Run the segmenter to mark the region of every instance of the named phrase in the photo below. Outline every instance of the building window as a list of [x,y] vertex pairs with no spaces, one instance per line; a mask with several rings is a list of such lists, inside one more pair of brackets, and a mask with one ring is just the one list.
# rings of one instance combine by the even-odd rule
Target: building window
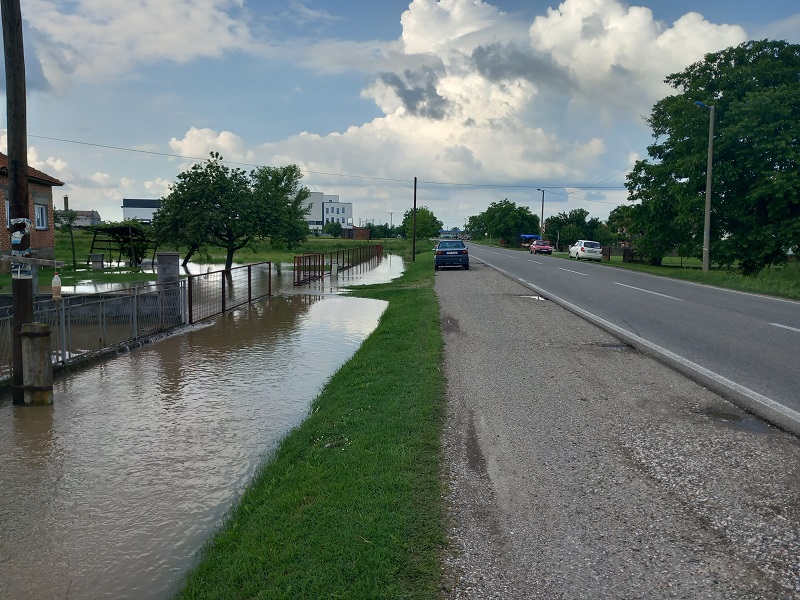
[[35,204],[35,225],[36,229],[47,229],[48,225],[47,217],[48,209],[47,205]]
[[325,212],[327,214],[329,214],[330,208],[331,207],[326,207]]

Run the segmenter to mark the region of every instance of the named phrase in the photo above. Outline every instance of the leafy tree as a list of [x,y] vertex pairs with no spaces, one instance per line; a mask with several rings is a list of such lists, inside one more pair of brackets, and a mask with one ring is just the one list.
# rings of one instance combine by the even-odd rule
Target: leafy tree
[[261,167],[251,172],[250,178],[255,205],[260,207],[262,219],[260,222],[261,230],[258,235],[269,237],[271,246],[293,249],[308,238],[308,228],[305,218],[309,209],[302,206],[310,193],[307,187],[301,185],[302,174],[298,165],[291,164],[281,167]]
[[342,223],[334,221],[329,221],[324,224],[322,229],[324,233],[331,235],[334,237],[339,238],[342,236],[343,228]]
[[499,238],[509,244],[519,243],[521,234],[529,234],[540,231],[539,217],[531,213],[529,207],[519,206],[507,199],[498,202],[492,202],[484,213],[484,221],[490,236]]
[[680,93],[658,101],[648,119],[656,141],[648,149],[649,159],[637,161],[626,182],[631,200],[640,202],[631,215],[642,231],[635,244],[653,260],[678,245],[688,255],[702,256],[709,113],[694,105],[697,100],[715,107],[715,125],[710,257],[715,263],[726,266],[737,263],[744,274],[754,274],[767,265],[784,263],[788,249],[797,249],[800,242],[800,143],[800,46],[781,41],[750,41],[710,55],[681,72],[668,76],[666,82]]
[[588,239],[600,241],[598,234],[601,224],[598,218],[594,218],[587,220],[589,213],[587,210],[580,208],[571,210],[569,213],[563,212],[548,218],[546,222],[546,230],[549,238],[554,242],[557,240],[560,245],[572,245],[579,239]]
[[68,208],[67,210],[59,211],[56,221],[58,229],[63,232],[69,233],[70,238],[73,270],[77,268],[76,252],[73,228],[78,216],[77,212]]
[[[426,207],[418,207],[416,219],[416,240],[425,239],[439,236],[439,232],[443,227],[443,223],[437,219],[432,211]],[[405,211],[402,223],[402,228],[405,233],[407,238],[412,238],[414,230],[414,215],[412,210]]]

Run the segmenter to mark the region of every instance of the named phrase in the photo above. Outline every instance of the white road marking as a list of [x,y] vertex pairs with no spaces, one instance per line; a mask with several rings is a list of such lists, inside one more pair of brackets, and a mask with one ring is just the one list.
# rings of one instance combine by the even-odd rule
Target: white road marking
[[568,269],[567,269],[559,267],[560,270],[569,272],[585,276],[588,274]]
[[639,291],[651,294],[678,301],[683,301],[683,299],[667,295],[637,287],[632,286],[617,282],[613,282],[618,285]]
[[528,259],[528,262],[530,262],[541,265],[542,263],[538,261],[530,259]]
[[769,324],[780,328],[781,328],[793,331],[800,333],[800,329],[793,327],[776,323],[771,323]]

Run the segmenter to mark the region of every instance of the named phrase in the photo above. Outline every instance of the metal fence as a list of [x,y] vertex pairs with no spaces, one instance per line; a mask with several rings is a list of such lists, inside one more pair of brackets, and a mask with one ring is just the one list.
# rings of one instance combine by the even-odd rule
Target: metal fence
[[271,281],[271,262],[264,262],[201,274],[188,276],[188,323],[194,323],[272,294]]
[[335,269],[339,271],[345,270],[373,259],[382,257],[383,245],[370,245],[347,249],[325,254],[307,254],[294,257],[294,285],[298,286],[324,277],[326,273],[332,273]]
[[[185,282],[139,286],[118,292],[81,296],[65,296],[61,301],[43,300],[34,303],[34,321],[47,324],[51,329],[51,354],[53,362],[65,364],[75,359],[130,342],[185,324]],[[11,306],[0,308],[0,379],[10,378],[12,373],[13,318]]]

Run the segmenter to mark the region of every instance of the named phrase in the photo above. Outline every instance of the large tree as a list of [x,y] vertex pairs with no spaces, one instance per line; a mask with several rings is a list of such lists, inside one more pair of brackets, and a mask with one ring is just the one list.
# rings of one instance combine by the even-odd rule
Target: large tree
[[291,249],[307,239],[309,231],[305,217],[310,208],[304,208],[304,203],[310,194],[308,188],[301,185],[302,173],[297,165],[291,164],[280,167],[261,167],[251,172],[250,179],[255,202],[260,207],[262,219],[262,229],[261,234],[269,237],[271,245],[275,247],[286,247]]
[[[443,223],[435,217],[434,213],[428,207],[418,207],[416,217],[416,239],[430,238],[438,236],[440,231],[443,227]],[[402,223],[402,228],[405,233],[407,238],[412,239],[414,230],[414,216],[413,209],[405,211]]]
[[714,263],[726,266],[737,264],[744,274],[755,273],[765,266],[785,262],[788,249],[797,250],[800,240],[800,82],[800,46],[781,41],[752,41],[711,54],[679,73],[669,75],[665,81],[680,93],[658,101],[647,121],[656,141],[648,149],[649,159],[637,161],[627,180],[630,200],[640,201],[630,217],[642,232],[635,244],[653,263],[675,246],[688,255],[702,256],[709,112],[694,104],[698,101],[715,108],[710,258]]
[[518,206],[513,202],[505,199],[498,202],[492,202],[484,213],[483,221],[485,222],[489,235],[504,241],[508,245],[517,245],[521,242],[520,235],[537,233],[540,231],[539,216],[531,213],[530,209],[525,206]]

